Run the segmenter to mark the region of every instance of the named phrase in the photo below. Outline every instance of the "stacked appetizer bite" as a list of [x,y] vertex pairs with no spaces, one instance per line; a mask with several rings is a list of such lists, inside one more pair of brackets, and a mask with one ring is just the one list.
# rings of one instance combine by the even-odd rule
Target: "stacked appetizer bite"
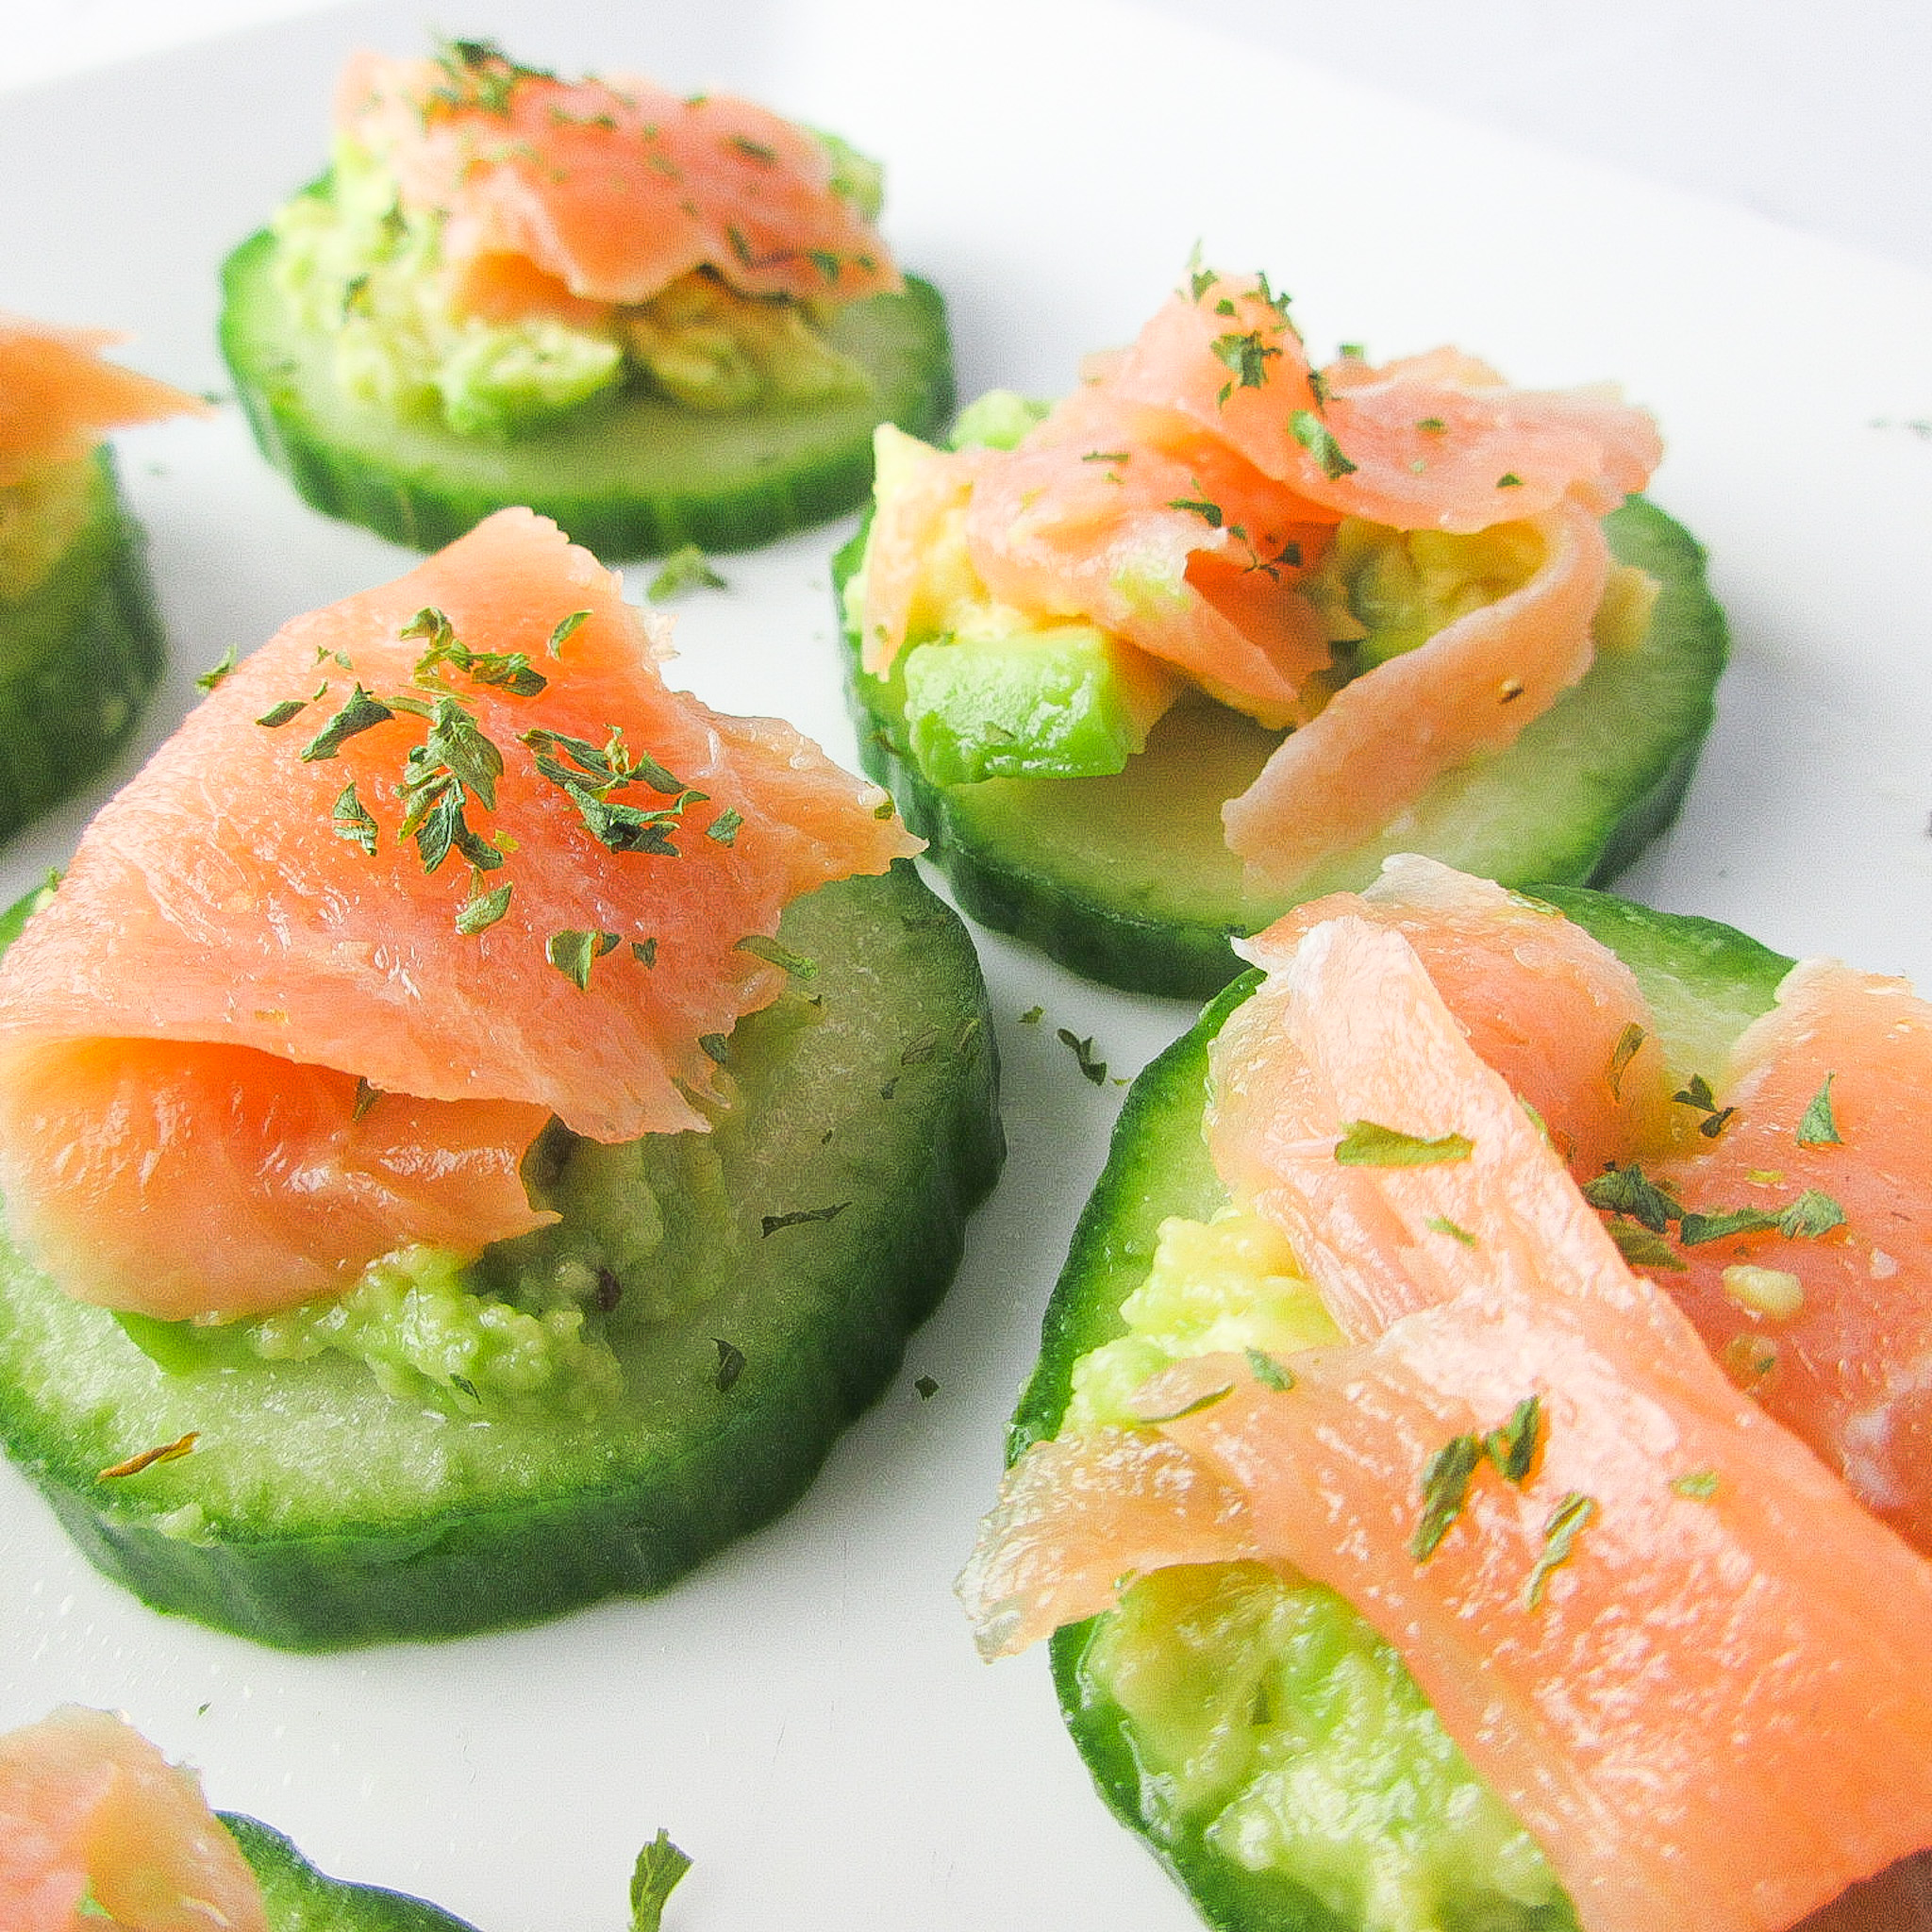
[[122,499],[104,431],[207,409],[207,404],[171,386],[103,359],[99,350],[120,339],[109,331],[48,327],[0,314],[0,837],[5,837],[94,777],[131,732],[162,671],[166,646],[145,564],[143,539]]
[[1730,929],[1573,890],[1535,902],[1419,858],[1399,859],[1370,891],[1310,904],[1241,949],[1259,965],[1139,1081],[1047,1318],[1042,1358],[1014,1424],[1012,1469],[961,1588],[990,1656],[1051,1634],[1064,1715],[1110,1805],[1147,1838],[1217,1926],[1707,1928],[1780,1932],[1859,1885],[1872,1924],[1917,1924],[1912,1855],[1932,1846],[1932,1224],[1911,1164],[1932,1058],[1932,1009],[1901,982],[1778,957]]
[[134,1932],[180,1932],[189,1927],[245,1932],[472,1932],[465,1923],[418,1899],[329,1878],[315,1870],[282,1835],[246,1817],[211,1812],[193,1772],[171,1763],[122,1717],[69,1706],[40,1723],[0,1737],[0,1908],[18,1932],[59,1932],[98,1923]]
[[224,349],[262,448],[315,507],[423,548],[451,540],[495,508],[530,504],[602,556],[629,557],[678,547],[744,548],[851,508],[865,497],[874,425],[930,434],[952,406],[950,357],[941,301],[930,285],[901,275],[877,230],[881,172],[841,141],[725,94],[682,98],[634,75],[572,80],[515,63],[491,42],[453,41],[428,60],[358,58],[341,79],[330,170],[234,254],[225,269]]
[[1636,491],[1661,454],[1654,423],[1608,390],[1516,391],[1486,365],[1449,348],[1375,367],[1354,350],[1319,371],[1268,281],[1197,270],[1125,351],[1091,358],[1082,386],[1050,408],[996,392],[966,409],[945,451],[882,428],[871,530],[841,560],[854,698],[870,769],[890,786],[975,916],[1034,941],[1080,972],[1131,989],[1200,996],[1239,970],[1227,942],[1321,891],[1365,885],[1390,852],[1416,848],[1511,883],[1607,877],[1674,815],[1707,724],[1726,643],[1695,543]]
[[875,1394],[955,1266],[964,1213],[992,1178],[1000,1147],[982,985],[964,932],[901,860],[916,847],[883,796],[780,722],[719,716],[661,680],[665,644],[594,559],[529,510],[506,510],[396,582],[297,620],[236,667],[90,829],[65,878],[29,916],[0,964],[0,1170],[11,1239],[0,1253],[0,1433],[93,1559],[149,1600],[281,1644],[316,1645],[524,1621],[609,1591],[651,1590],[796,1496],[841,1425]]

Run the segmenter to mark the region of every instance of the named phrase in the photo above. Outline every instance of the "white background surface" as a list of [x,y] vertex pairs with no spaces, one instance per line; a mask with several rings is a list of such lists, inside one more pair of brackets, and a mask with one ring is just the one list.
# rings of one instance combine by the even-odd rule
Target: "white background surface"
[[[1823,225],[1893,249],[1892,262],[1449,118],[1457,61],[1491,76],[1474,111],[1605,154],[1625,136],[1607,72],[1657,124],[1661,73],[1714,130],[1689,173],[1655,146],[1656,171],[1750,200],[1801,222],[1808,156],[1922,155],[1889,206],[1920,208],[1924,135],[1895,106],[1924,44],[1806,59],[1823,10],[1793,9],[1777,58],[1686,67],[1673,58],[1697,31],[1629,7],[1620,53],[1570,38],[1570,94],[1500,58],[1541,8],[1467,8],[1467,40],[1371,5],[1355,17],[1368,67],[1439,102],[1378,98],[1336,76],[1340,50],[1298,6],[1264,10],[1256,34],[1309,56],[1300,66],[1187,25],[1174,10],[1007,0],[945,13],[875,0],[756,0],[725,9],[477,0],[446,25],[501,35],[526,58],[735,87],[842,132],[889,162],[889,230],[952,302],[962,388],[1064,389],[1081,350],[1132,334],[1200,237],[1211,260],[1272,271],[1319,351],[1344,336],[1390,355],[1453,339],[1535,384],[1618,375],[1662,417],[1673,451],[1654,492],[1707,542],[1737,639],[1719,724],[1681,826],[1625,883],[1641,897],[1730,919],[1791,952],[1828,950],[1932,984],[1932,594],[1926,584],[1932,411],[1932,292],[1918,231]],[[945,1308],[914,1341],[905,1374],[794,1513],[654,1602],[608,1604],[535,1632],[291,1658],[151,1614],[93,1576],[17,1478],[0,1474],[0,1724],[68,1699],[125,1707],[172,1752],[203,1765],[214,1799],[280,1824],[326,1870],[425,1893],[493,1932],[617,1929],[630,1857],[660,1824],[699,1860],[670,1913],[675,1932],[842,1932],[855,1922],[953,1931],[1188,1927],[1190,1909],[1098,1806],[1057,1723],[1040,1658],[983,1670],[947,1591],[997,1475],[1000,1430],[1120,1091],[1085,1083],[1051,1030],[1069,1024],[1128,1073],[1186,1023],[1185,1008],[1087,989],[1009,943],[983,944],[1007,1062],[1011,1162]],[[222,383],[210,339],[219,257],[320,163],[329,81],[350,44],[419,45],[416,8],[305,12],[261,33],[72,75],[0,98],[0,306],[135,329],[134,360],[193,388]],[[154,728],[179,713],[194,673],[305,608],[398,572],[404,553],[308,513],[256,458],[233,410],[123,440],[175,640],[176,675]],[[844,525],[725,564],[732,590],[680,608],[689,680],[712,702],[791,715],[847,758],[824,566]],[[167,10],[102,2],[49,11],[13,42],[29,76],[160,32]],[[0,892],[66,854],[92,800],[6,853]],[[1775,121],[1726,90],[1739,75],[1819,97]]]

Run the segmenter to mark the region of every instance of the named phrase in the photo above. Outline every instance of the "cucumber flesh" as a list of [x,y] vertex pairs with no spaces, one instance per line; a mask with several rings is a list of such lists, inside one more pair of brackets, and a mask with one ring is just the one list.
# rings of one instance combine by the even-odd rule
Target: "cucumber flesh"
[[[1145,1069],[1127,1096],[1102,1176],[1081,1217],[1044,1320],[1041,1353],[1008,1431],[1008,1460],[1058,1431],[1068,1405],[1074,1364],[1087,1353],[1126,1332],[1120,1305],[1148,1275],[1161,1222],[1172,1215],[1205,1221],[1228,1203],[1201,1137],[1210,1041],[1259,981],[1252,972],[1224,991],[1191,1029]],[[1050,1649],[1061,1713],[1107,1804],[1147,1843],[1220,1932],[1355,1932],[1357,1921],[1322,1901],[1305,1876],[1270,1860],[1235,1857],[1214,1824],[1230,1802],[1224,1791],[1200,1810],[1177,1805],[1157,1751],[1114,1691],[1115,1677],[1100,1666],[1125,1610],[1114,1610],[1055,1633]],[[1653,911],[1587,889],[1534,888],[1625,960],[1652,1005],[1666,1058],[1672,1065],[1714,1064],[1743,1025],[1772,1006],[1776,986],[1793,962],[1724,925]],[[1487,1891],[1444,1900],[1440,1924],[1499,1932],[1554,1932],[1575,1924],[1566,1899],[1529,1904]],[[1178,1682],[1220,1660],[1202,1647],[1198,1623],[1191,1641],[1142,1615],[1134,1641],[1172,1649],[1141,1656],[1150,1674],[1170,1669]],[[1434,1751],[1430,1738],[1406,1742],[1398,1714],[1380,1734],[1360,1734],[1355,1746],[1367,1756]],[[1355,1668],[1379,1642],[1360,1624],[1360,1640],[1340,1653],[1338,1668]],[[1251,1647],[1224,1653],[1231,1667],[1257,1663]],[[1234,1796],[1252,1805],[1257,1788],[1243,1784]],[[1307,1657],[1275,1661],[1306,1673]]]
[[221,1813],[221,1822],[237,1842],[259,1882],[270,1932],[475,1932],[473,1926],[427,1902],[398,1892],[330,1878],[316,1870],[283,1834],[242,1814]]
[[104,447],[93,459],[85,522],[45,578],[22,599],[0,602],[0,838],[8,837],[59,801],[82,789],[106,768],[132,732],[165,667],[166,646],[146,562],[144,536],[124,504],[109,454]]
[[[1689,535],[1648,501],[1634,497],[1606,520],[1616,558],[1649,572],[1662,586],[1646,635],[1633,646],[1599,652],[1588,675],[1507,750],[1447,774],[1427,791],[1397,832],[1341,851],[1285,897],[1250,893],[1222,835],[1221,805],[1248,787],[1281,738],[1206,700],[1174,706],[1118,775],[1060,779],[1001,778],[972,785],[933,783],[915,760],[896,687],[858,669],[858,640],[847,618],[848,688],[867,770],[889,788],[973,917],[1035,943],[1077,973],[1128,990],[1203,999],[1228,982],[1241,967],[1227,940],[1260,929],[1299,900],[1367,886],[1391,852],[1416,851],[1508,885],[1601,883],[1624,866],[1674,818],[1712,714],[1714,688],[1727,653],[1724,617],[1705,587],[1702,551]],[[863,554],[856,539],[834,569],[841,591]]]
[[825,331],[832,346],[865,368],[875,385],[872,396],[732,413],[704,413],[631,391],[591,400],[557,422],[506,442],[458,434],[433,421],[400,421],[343,395],[334,382],[327,340],[295,322],[272,273],[275,240],[264,229],[242,244],[224,264],[220,342],[261,450],[313,507],[421,549],[443,546],[498,508],[524,504],[555,520],[576,542],[609,559],[664,553],[691,542],[708,551],[749,548],[858,507],[871,488],[873,429],[887,419],[920,437],[932,435],[953,406],[950,351],[941,299],[930,284],[909,277],[903,292],[847,305]]
[[[781,941],[816,966],[807,1020],[792,1003],[741,1022],[728,1048],[741,1104],[716,1139],[735,1252],[709,1296],[693,1304],[681,1282],[635,1279],[599,1322],[625,1374],[623,1397],[592,1419],[460,1416],[383,1394],[363,1364],[338,1356],[169,1374],[134,1345],[111,1313],[65,1297],[12,1251],[0,1246],[0,1437],[93,1562],[155,1606],[286,1647],[319,1648],[531,1622],[607,1594],[659,1590],[715,1548],[784,1509],[805,1489],[836,1436],[883,1389],[958,1263],[965,1214],[991,1184],[1002,1152],[992,1043],[976,960],[963,929],[903,861],[890,875],[842,880],[788,908]],[[105,1482],[98,1472],[197,1430],[193,1452]]]

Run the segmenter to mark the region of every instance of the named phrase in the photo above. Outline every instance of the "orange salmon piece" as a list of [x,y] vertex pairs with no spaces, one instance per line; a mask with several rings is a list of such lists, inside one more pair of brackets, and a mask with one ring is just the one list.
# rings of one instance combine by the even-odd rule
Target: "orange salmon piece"
[[1130,349],[1092,365],[1108,386],[1123,396],[1177,410],[1233,446],[1257,469],[1338,518],[1351,515],[1396,528],[1470,532],[1545,514],[1569,498],[1604,514],[1642,485],[1662,456],[1654,419],[1625,404],[1612,385],[1550,392],[1512,390],[1490,366],[1446,347],[1379,367],[1348,356],[1314,375],[1284,297],[1274,297],[1260,279],[1202,274],[1164,305]]
[[[403,1239],[440,1239],[449,1216],[398,1206],[427,1187],[490,1208],[463,1250],[534,1224],[514,1163],[548,1116],[600,1141],[702,1127],[717,1068],[704,1042],[777,995],[785,974],[738,942],[772,935],[791,898],[917,850],[875,788],[841,772],[790,725],[718,715],[661,681],[662,637],[619,597],[617,579],[530,511],[508,509],[395,582],[295,621],[228,675],[91,827],[60,889],[0,962],[0,1171],[17,1224],[50,1268],[89,1249],[99,1202],[140,1203],[112,1245],[125,1277],[81,1263],[89,1297],[134,1307],[151,1278],[175,1313],[191,1260],[207,1297],[196,1312],[287,1305],[313,1292],[317,1271],[341,1280]],[[430,727],[406,708],[344,740],[334,757],[301,756],[357,688],[384,696],[435,693],[412,681],[425,641],[400,635],[425,610],[440,612],[471,652],[525,659],[548,682],[528,697],[446,668],[443,675],[504,760],[491,809],[474,788],[465,808],[474,839],[508,841],[502,866],[473,879],[460,855],[433,872],[401,830],[397,788]],[[540,769],[533,730],[650,756],[678,802],[660,851],[608,845],[589,828],[583,800]],[[214,1126],[163,1102],[164,1091],[216,1098],[232,1082],[223,1130],[241,1137],[210,1175],[267,1174],[286,1230],[281,1266],[267,1270],[256,1210],[234,1214],[235,1237],[172,1245],[200,1200],[216,1226],[234,1203],[201,1195],[192,1176]],[[104,1041],[174,1041],[167,1077],[136,1130]],[[58,1066],[58,1118],[78,1120],[92,1078],[100,1139],[48,1144],[34,1089]],[[467,936],[455,929],[464,901],[505,881],[512,893],[496,923]],[[600,949],[581,988],[547,956],[558,935],[575,931]],[[675,797],[641,779],[608,794],[610,804],[672,809]],[[387,1141],[410,1114],[442,1123],[421,1153]],[[373,824],[370,853],[342,829],[348,786]],[[384,1123],[387,1098],[356,1118],[357,1081],[412,1103]],[[261,724],[295,699],[309,701],[298,723]],[[164,1174],[197,1191],[185,1202],[164,1198]],[[198,1049],[226,1057],[220,1069],[192,1065]]]
[[443,255],[456,269],[458,307],[500,317],[506,278],[514,285],[526,272],[501,264],[506,256],[528,262],[576,298],[624,306],[645,302],[681,276],[706,267],[745,294],[842,303],[904,286],[880,236],[832,186],[833,161],[823,144],[802,128],[758,105],[719,93],[683,99],[649,80],[628,75],[568,82],[491,57],[459,79],[445,64],[361,54],[348,65],[338,95],[337,125],[367,145],[397,175],[403,203],[413,211],[444,214]]
[[1303,716],[1302,685],[1330,661],[1326,637],[1315,612],[1292,587],[1327,546],[1333,525],[1178,412],[1125,399],[1109,387],[1087,386],[1073,392],[1011,453],[983,464],[968,508],[968,543],[974,566],[995,599],[1042,618],[1081,617],[1187,673],[1210,694],[1273,726]]
[[173,1766],[125,1721],[104,1712],[66,1706],[40,1723],[0,1737],[0,1932],[93,1932],[105,1914],[129,1932],[267,1932],[267,1918],[256,1879],[236,1843],[209,1810],[193,1772]]
[[1360,894],[1339,893],[1305,903],[1256,937],[1237,943],[1242,956],[1268,969],[1283,967],[1305,934],[1329,919],[1350,912],[1404,934],[1480,1058],[1537,1110],[1574,1174],[1588,1180],[1610,1162],[1669,1146],[1673,1125],[1671,1090],[1653,1014],[1634,974],[1611,951],[1555,908],[1420,855],[1400,855],[1385,861],[1380,876]]
[[108,429],[161,420],[179,414],[210,415],[210,405],[159,380],[105,360],[99,351],[125,339],[114,331],[42,325],[0,313],[0,488],[15,483],[37,468],[85,458]]
[[[1807,1190],[1817,1190],[1843,1209],[1843,1223],[1807,1239],[1764,1229],[1679,1247],[1684,1271],[1657,1273],[1718,1357],[1762,1406],[1815,1450],[1874,1511],[1922,1550],[1932,1551],[1932,1215],[1924,1180],[1924,1095],[1932,1087],[1932,1008],[1903,981],[1856,972],[1832,960],[1805,961],[1780,986],[1777,1006],[1740,1035],[1716,1098],[1738,1110],[1715,1140],[1687,1140],[1683,1153],[1651,1170],[1694,1210],[1781,1209]],[[1766,1283],[1726,1274],[1741,1266],[1785,1277]],[[1821,1095],[1825,1099],[1807,1137],[1800,1134]]]
[[1227,841],[1256,890],[1288,891],[1324,858],[1400,823],[1402,814],[1433,781],[1482,752],[1505,749],[1588,670],[1594,654],[1591,626],[1610,569],[1608,544],[1593,513],[1568,502],[1537,522],[1547,554],[1536,575],[1521,588],[1450,623],[1421,644],[1344,685],[1318,715],[1280,744],[1250,788],[1223,808]]

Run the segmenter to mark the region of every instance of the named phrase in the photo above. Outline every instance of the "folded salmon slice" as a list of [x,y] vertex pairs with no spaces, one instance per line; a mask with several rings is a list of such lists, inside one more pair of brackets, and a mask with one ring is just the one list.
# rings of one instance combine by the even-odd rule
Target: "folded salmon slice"
[[1737,1109],[1714,1139],[1699,1137],[1649,1171],[1695,1211],[1777,1210],[1812,1190],[1841,1210],[1843,1221],[1815,1235],[1791,1236],[1773,1226],[1676,1247],[1682,1270],[1657,1272],[1718,1357],[1766,1409],[1813,1446],[1870,1507],[1922,1549],[1932,1553],[1932,1212],[1924,1174],[1925,1093],[1932,1089],[1932,1007],[1903,981],[1857,972],[1833,960],[1804,961],[1781,985],[1775,1008],[1745,1030],[1715,1081],[1717,1104]]
[[[693,1098],[716,1091],[712,1040],[781,990],[785,973],[739,942],[774,934],[785,904],[830,879],[882,870],[915,847],[877,789],[841,772],[787,724],[719,716],[661,681],[662,643],[595,560],[530,511],[508,510],[395,582],[295,621],[228,675],[90,828],[61,888],[0,963],[0,1170],[15,1233],[72,1293],[167,1315],[247,1313],[304,1299],[406,1240],[434,1240],[469,1251],[536,1224],[516,1166],[547,1118],[606,1141],[706,1125]],[[401,837],[405,780],[439,768],[422,706],[458,705],[503,760],[490,806],[475,783],[463,793],[469,852],[427,871],[425,841]],[[302,754],[367,695],[406,701],[322,758]],[[427,685],[415,676],[439,617],[487,675],[445,663]],[[614,743],[653,774],[608,790],[567,747],[598,755]],[[508,901],[485,930],[458,931],[462,907],[508,884]],[[464,771],[482,756],[453,723]],[[516,658],[544,688],[518,695]]]
[[[1241,1496],[1244,1535],[1267,1561],[1335,1587],[1400,1651],[1453,1740],[1544,1846],[1591,1932],[1657,1932],[1679,1925],[1774,1932],[1932,1840],[1932,1570],[1726,1377],[1666,1295],[1630,1270],[1507,1083],[1480,1061],[1403,935],[1347,915],[1323,923],[1224,1027],[1213,1054],[1218,1162],[1241,1140],[1240,1178],[1262,1176],[1256,1204],[1281,1226],[1352,1342],[1291,1357],[1288,1388],[1263,1388],[1243,1357],[1202,1357],[1162,1374],[1136,1398],[1164,1449],[1187,1451],[1196,1471],[1127,1486],[1157,1515],[1169,1490]],[[1049,1614],[1074,1618],[1105,1607],[1142,1552],[1173,1547],[1174,1536],[1136,1523],[1113,1548],[1094,1550],[1088,1526],[1108,1513],[1070,1484],[998,1531],[1048,1544],[1062,1528],[1079,1563],[1059,1575]],[[1337,1160],[1361,1122],[1440,1151],[1418,1165]],[[1042,1632],[1033,1603],[983,1591],[971,1607],[1008,1647]],[[1512,1481],[1481,1447],[1535,1396],[1533,1451]],[[1118,1449],[1091,1439],[1055,1445],[1060,1459],[1122,1460]],[[1470,1447],[1461,1480],[1443,1481],[1437,1457],[1458,1440]],[[1226,1538],[1209,1535],[1169,1561],[1222,1560]],[[1013,1573],[996,1544],[972,1574],[1002,1586]]]
[[879,235],[833,187],[833,161],[821,141],[765,108],[722,93],[685,98],[630,75],[572,82],[516,66],[478,42],[442,61],[392,59],[365,52],[349,64],[338,94],[338,125],[371,148],[396,175],[407,209],[443,216],[442,253],[458,273],[458,305],[489,314],[502,311],[502,282],[524,285],[526,262],[570,296],[610,304],[642,304],[677,279],[703,267],[746,294],[839,302],[899,289],[903,283]]
[[133,1932],[267,1932],[268,1923],[258,1882],[237,1845],[210,1811],[193,1773],[172,1765],[123,1719],[100,1711],[67,1706],[40,1723],[0,1737],[0,1932],[78,1932],[106,1919]]
[[1227,842],[1256,888],[1289,890],[1325,857],[1384,831],[1400,838],[1403,813],[1437,780],[1479,754],[1507,748],[1588,671],[1595,654],[1591,626],[1609,575],[1609,548],[1595,513],[1573,501],[1535,521],[1544,560],[1523,587],[1450,623],[1421,644],[1344,685],[1316,718],[1283,741],[1250,788],[1223,808]]
[[[1408,940],[1480,1058],[1535,1108],[1575,1176],[1589,1180],[1609,1164],[1665,1151],[1674,1141],[1671,1085],[1653,1013],[1633,972],[1615,954],[1553,907],[1421,855],[1391,857],[1363,893],[1335,893],[1304,904],[1237,949],[1264,969],[1283,968],[1305,935],[1329,919],[1351,913],[1401,932]],[[1227,1134],[1225,1157],[1236,1161],[1252,1135]],[[1224,1087],[1217,1115],[1225,1126],[1234,1095]]]
[[14,483],[42,465],[78,459],[94,447],[106,430],[188,414],[212,414],[208,404],[159,380],[106,360],[99,351],[124,339],[114,331],[43,325],[0,313],[0,488]]

